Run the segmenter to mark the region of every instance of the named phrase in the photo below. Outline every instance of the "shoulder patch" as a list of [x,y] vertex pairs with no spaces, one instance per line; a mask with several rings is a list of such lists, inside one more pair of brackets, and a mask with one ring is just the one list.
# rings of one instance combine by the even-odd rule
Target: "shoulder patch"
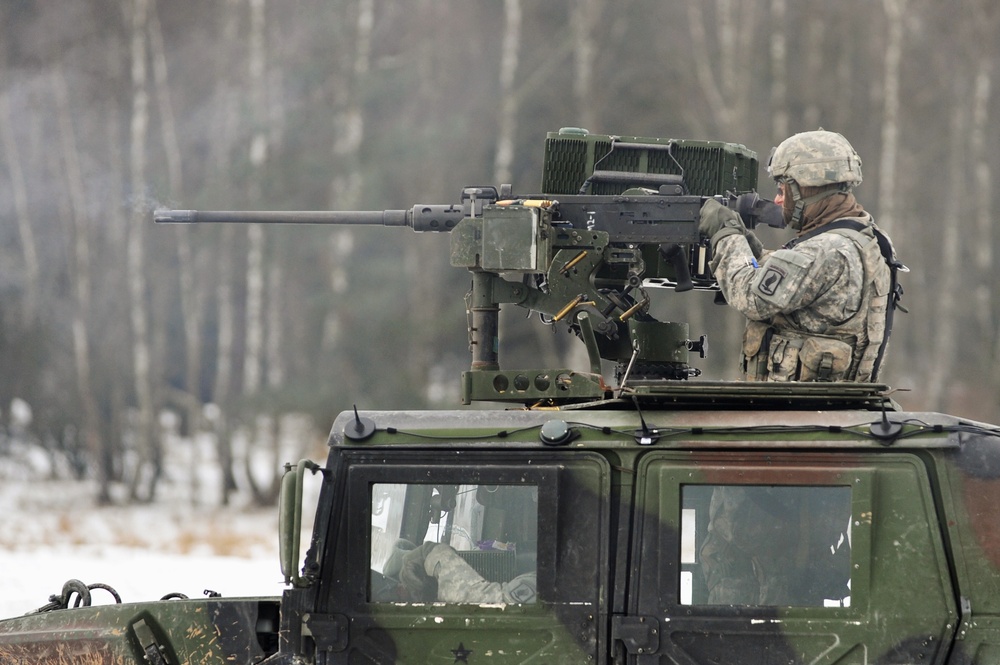
[[762,299],[779,307],[785,307],[802,286],[807,272],[812,262],[810,257],[797,251],[782,249],[772,253],[755,278],[752,285],[753,292]]

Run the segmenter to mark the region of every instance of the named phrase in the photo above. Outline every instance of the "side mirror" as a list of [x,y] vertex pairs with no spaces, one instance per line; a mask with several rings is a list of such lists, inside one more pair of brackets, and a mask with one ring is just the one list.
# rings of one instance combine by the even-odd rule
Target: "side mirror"
[[314,474],[320,469],[319,465],[309,460],[303,459],[294,467],[290,464],[286,464],[281,483],[279,499],[279,553],[281,569],[286,583],[298,587],[308,586],[310,582],[299,574],[299,545],[301,536],[303,480],[307,469]]

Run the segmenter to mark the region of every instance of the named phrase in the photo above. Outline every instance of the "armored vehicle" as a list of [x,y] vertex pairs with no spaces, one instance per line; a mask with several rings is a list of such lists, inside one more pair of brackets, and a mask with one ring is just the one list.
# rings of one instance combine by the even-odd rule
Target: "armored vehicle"
[[[334,421],[325,464],[305,461],[287,467],[281,495],[280,558],[288,588],[280,598],[178,600],[89,606],[90,588],[73,582],[41,612],[0,622],[0,663],[604,663],[625,664],[1000,663],[1000,428],[940,414],[902,411],[886,385],[851,383],[759,383],[704,380],[689,361],[707,349],[682,323],[657,321],[648,314],[646,288],[713,289],[705,242],[697,234],[698,211],[706,197],[718,197],[753,221],[773,213],[754,194],[757,156],[739,145],[598,136],[566,129],[548,136],[542,195],[516,196],[504,188],[466,188],[460,204],[371,213],[260,213],[159,211],[157,221],[373,223],[451,232],[451,263],[470,270],[473,284],[468,301],[471,364],[461,381],[462,402],[495,402],[504,408],[437,411],[345,411]],[[539,311],[545,324],[569,327],[587,347],[590,368],[503,369],[499,364],[497,312],[503,303]],[[310,545],[300,560],[304,484],[321,484]]]

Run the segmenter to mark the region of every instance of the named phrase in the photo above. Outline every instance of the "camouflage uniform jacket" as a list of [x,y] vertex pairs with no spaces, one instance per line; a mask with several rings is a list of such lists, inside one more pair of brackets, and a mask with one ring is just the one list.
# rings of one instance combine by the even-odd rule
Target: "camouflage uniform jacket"
[[719,239],[711,265],[726,301],[749,318],[743,344],[743,371],[748,380],[795,381],[826,380],[877,381],[876,359],[884,339],[891,272],[878,247],[873,220],[867,215],[847,221],[860,229],[836,228],[837,222],[825,225],[821,231],[791,242],[785,248],[763,255],[758,265],[744,236],[734,235]]

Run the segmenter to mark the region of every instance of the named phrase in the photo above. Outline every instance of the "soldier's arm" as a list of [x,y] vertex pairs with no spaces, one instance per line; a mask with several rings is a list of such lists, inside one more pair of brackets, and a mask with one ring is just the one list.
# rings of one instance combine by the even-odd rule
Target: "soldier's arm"
[[728,303],[752,320],[766,320],[779,313],[790,313],[810,306],[818,297],[832,288],[841,278],[845,269],[842,255],[836,251],[826,252],[804,247],[794,250],[777,250],[766,255],[766,259],[761,262],[755,260],[749,245],[743,236],[734,235],[722,239],[716,244],[712,268]]
[[533,603],[535,599],[534,575],[522,575],[508,583],[491,582],[485,579],[477,572],[449,546],[445,544],[437,544],[427,554],[424,566],[427,575],[437,580],[438,601],[452,603]]

